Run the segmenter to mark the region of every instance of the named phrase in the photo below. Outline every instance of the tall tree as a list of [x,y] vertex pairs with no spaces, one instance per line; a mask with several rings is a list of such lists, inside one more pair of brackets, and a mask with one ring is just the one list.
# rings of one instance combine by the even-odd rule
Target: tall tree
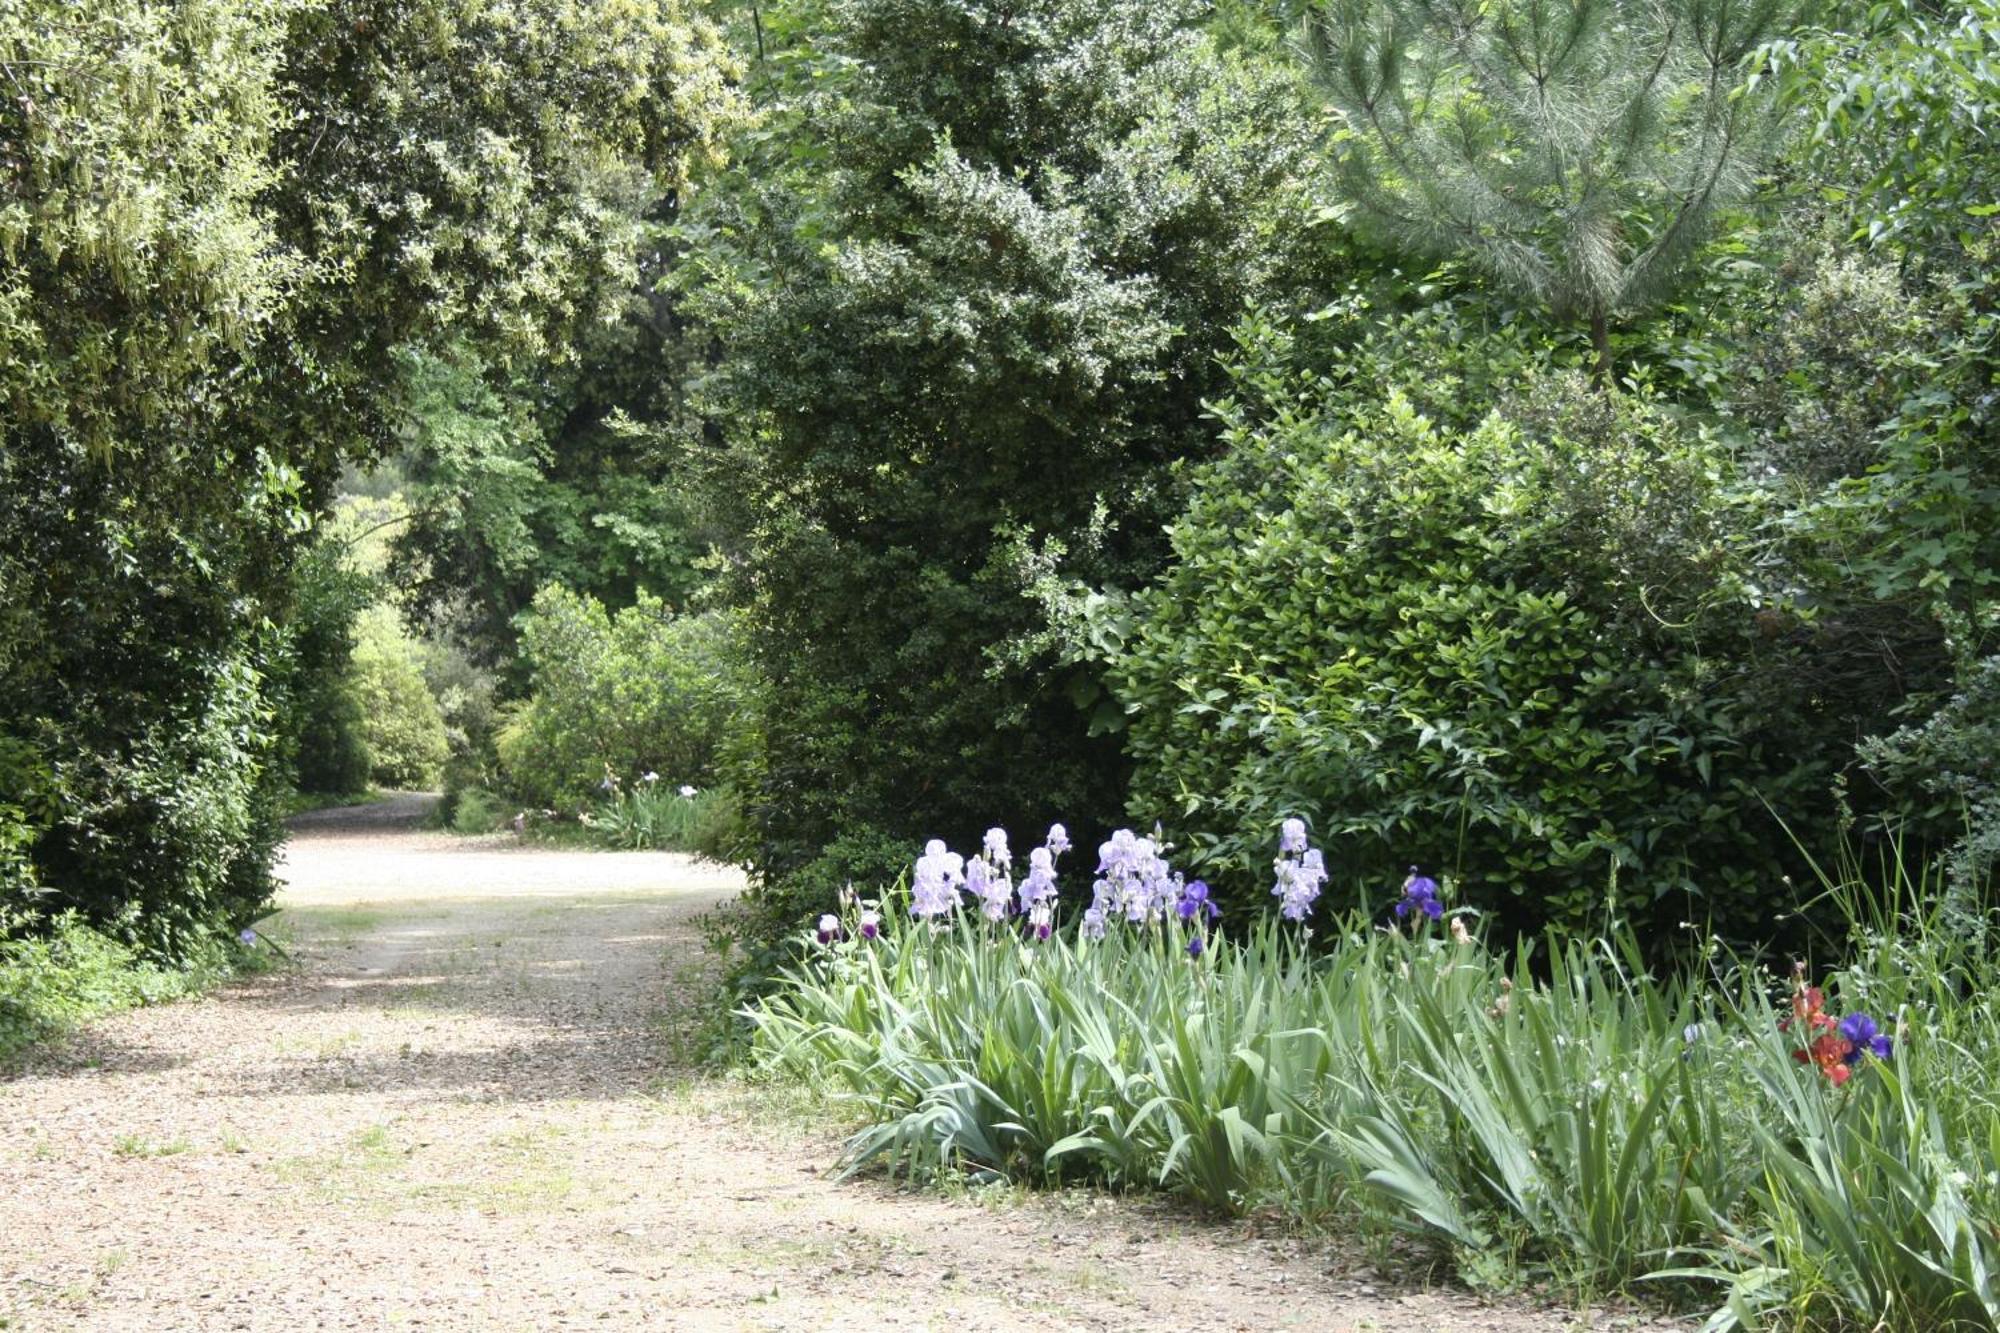
[[277,720],[291,673],[296,564],[344,458],[377,454],[392,440],[409,350],[474,339],[492,365],[557,361],[637,283],[643,208],[682,180],[732,103],[714,42],[673,0],[176,0],[0,0],[0,390],[9,405],[0,438],[0,873],[171,954],[264,898],[283,748]]
[[1201,400],[1219,383],[1214,356],[1244,301],[1303,278],[1310,241],[1304,98],[1281,64],[1223,57],[1193,24],[1198,6],[1122,0],[850,0],[824,7],[807,1],[762,12],[764,104],[746,179],[697,219],[704,313],[726,351],[709,384],[729,441],[715,488],[738,516],[749,547],[736,573],[773,695],[757,793],[769,869],[792,868],[838,836],[869,828],[892,837],[1112,814],[1120,801],[1117,747],[1085,738],[1099,686],[1078,658],[1077,588],[1138,582],[1164,553],[1159,531],[1173,507],[1169,465],[1206,445]]
[[1336,147],[1341,178],[1360,215],[1391,244],[1469,260],[1494,280],[1562,320],[1587,326],[1601,382],[1613,377],[1610,325],[1666,295],[1721,214],[1749,192],[1776,139],[1775,100],[1749,81],[1754,53],[1789,24],[1798,6],[1789,0],[1322,0],[1306,10],[1301,31],[1310,67],[1339,117]]
[[302,524],[299,472],[281,444],[226,429],[249,361],[268,352],[301,274],[296,257],[277,242],[261,199],[281,177],[270,153],[282,115],[275,79],[282,56],[282,3],[209,0],[173,5],[121,0],[79,7],[56,0],[9,0],[0,10],[0,344],[0,396],[0,577],[11,613],[0,663],[0,804],[20,812],[27,852],[15,874],[39,880],[49,908],[78,907],[171,953],[264,892],[257,790],[271,748],[260,718],[259,675],[273,645],[259,615],[284,586],[284,551]]

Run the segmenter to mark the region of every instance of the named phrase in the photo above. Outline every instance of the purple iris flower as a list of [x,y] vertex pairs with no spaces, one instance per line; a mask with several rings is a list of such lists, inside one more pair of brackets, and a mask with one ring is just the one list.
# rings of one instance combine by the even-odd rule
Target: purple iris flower
[[1204,950],[1204,944],[1201,936],[1195,935],[1190,938],[1186,947],[1190,958],[1199,958]]
[[964,858],[949,851],[942,840],[934,839],[927,843],[924,855],[917,860],[912,881],[911,914],[922,918],[933,919],[950,914],[959,906],[959,890],[966,882]]
[[1850,1043],[1851,1049],[1844,1059],[1849,1065],[1856,1064],[1864,1054],[1872,1054],[1878,1058],[1888,1059],[1892,1050],[1891,1038],[1881,1032],[1876,1022],[1868,1014],[1857,1012],[1843,1017],[1838,1026],[1839,1035]]
[[1430,920],[1439,920],[1443,912],[1437,883],[1434,879],[1419,874],[1413,865],[1403,887],[1403,897],[1395,906],[1395,914],[1400,918],[1409,916],[1413,911],[1422,911]]
[[1052,902],[1058,895],[1054,867],[1054,855],[1047,847],[1037,847],[1030,851],[1029,869],[1018,889],[1021,910],[1026,912],[1041,904]]
[[1177,907],[1179,916],[1184,920],[1197,919],[1205,913],[1209,920],[1220,916],[1220,908],[1211,900],[1209,887],[1204,881],[1196,880],[1188,883],[1182,889]]

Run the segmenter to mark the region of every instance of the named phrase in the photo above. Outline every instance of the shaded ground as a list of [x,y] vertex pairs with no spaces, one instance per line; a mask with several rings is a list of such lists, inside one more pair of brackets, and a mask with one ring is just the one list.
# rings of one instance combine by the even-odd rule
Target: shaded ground
[[1248,1329],[1520,1331],[1574,1326],[1562,1312],[1484,1307],[1462,1294],[1394,1294],[1318,1247],[1198,1222],[1166,1207],[1088,1197],[948,1199],[826,1177],[835,1141],[774,1091],[680,1073],[701,951],[694,917],[735,889],[731,878],[677,856],[549,851],[423,832],[423,797],[302,816],[287,854],[285,910],[271,929],[300,957],[298,970],[234,985],[206,1000],[117,1016],[0,1079],[0,1326],[41,1330],[564,1329]]

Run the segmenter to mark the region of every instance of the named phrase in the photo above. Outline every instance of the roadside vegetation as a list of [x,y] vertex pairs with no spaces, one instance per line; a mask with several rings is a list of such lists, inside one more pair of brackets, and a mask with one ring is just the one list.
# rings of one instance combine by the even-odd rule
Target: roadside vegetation
[[[925,1171],[1147,1183],[1311,1223],[1411,1230],[1473,1282],[1530,1273],[1803,1327],[1993,1326],[1991,1153],[2000,1131],[1985,1075],[2000,815],[1999,11],[1992,0],[618,0],[16,0],[0,4],[0,345],[0,938],[17,1014],[69,1014],[213,974],[268,906],[284,811],[381,787],[439,789],[445,828],[694,852],[745,868],[750,890],[711,926],[729,967],[715,1014],[739,1048],[873,1107],[863,1156]],[[987,849],[982,834],[1063,824],[1077,843],[1059,893]],[[1120,829],[1173,863],[1125,937]],[[1261,1005],[1303,1036],[1264,1044],[1241,1022]],[[1436,885],[1380,933],[1396,884]]]

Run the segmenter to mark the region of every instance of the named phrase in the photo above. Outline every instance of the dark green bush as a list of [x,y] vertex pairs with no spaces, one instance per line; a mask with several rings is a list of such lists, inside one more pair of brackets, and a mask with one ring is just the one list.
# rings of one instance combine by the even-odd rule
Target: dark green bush
[[1247,395],[1221,405],[1228,456],[1195,472],[1191,507],[1173,529],[1175,565],[1134,607],[1133,627],[1111,675],[1130,715],[1134,817],[1163,817],[1187,832],[1190,867],[1229,880],[1241,903],[1268,879],[1269,832],[1283,815],[1304,815],[1326,845],[1335,880],[1378,898],[1414,863],[1457,873],[1474,903],[1520,924],[1602,925],[1604,915],[1750,926],[1774,903],[1773,885],[1791,867],[1779,819],[1813,811],[1839,749],[1786,684],[1793,640],[1782,612],[1761,605],[1737,540],[1757,519],[1722,447],[1636,398],[1596,393],[1575,376],[1538,376],[1475,427],[1443,430],[1394,389],[1379,403],[1291,369],[1294,345],[1282,332],[1251,340],[1238,376]]

